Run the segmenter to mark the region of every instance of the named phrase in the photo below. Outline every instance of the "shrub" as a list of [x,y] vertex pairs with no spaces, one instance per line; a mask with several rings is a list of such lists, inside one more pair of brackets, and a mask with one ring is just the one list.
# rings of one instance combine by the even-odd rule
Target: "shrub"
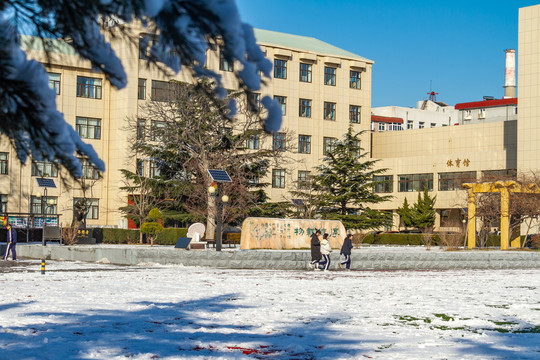
[[148,216],[149,220],[153,222],[156,222],[163,219],[163,215],[161,211],[159,209],[155,208],[154,208],[150,210]]
[[139,242],[139,238],[140,234],[139,230],[135,229],[128,229],[106,228],[93,228],[93,235],[98,243],[102,242],[106,244],[134,244]]
[[462,246],[463,246],[464,240],[464,235],[461,231],[457,233],[442,233],[438,234],[440,241],[440,245],[446,249],[447,250],[455,250]]
[[[367,244],[382,245],[422,245],[422,234],[416,233],[380,233],[376,234],[369,234],[363,237],[362,241],[360,242],[361,237],[357,234],[353,235],[353,244],[356,246],[361,243]],[[431,234],[433,237],[432,244],[434,245],[438,244],[439,240],[438,236]]]
[[162,232],[164,230],[163,226],[159,223],[155,222],[146,222],[141,225],[140,232],[144,234],[150,241],[151,246],[153,246],[158,234]]
[[429,251],[433,242],[434,235],[430,232],[425,232],[421,234],[421,238],[422,242],[426,247],[426,250]]
[[532,236],[531,243],[531,247],[534,249],[540,249],[540,235],[537,234],[537,235]]
[[74,244],[78,234],[77,232],[78,230],[78,226],[74,226],[72,227],[63,227],[61,231],[62,231],[62,239],[64,244],[66,245],[70,245]]
[[162,245],[175,245],[178,240],[178,238],[182,237],[186,237],[187,233],[187,229],[185,228],[165,228],[157,237],[155,241],[155,244]]

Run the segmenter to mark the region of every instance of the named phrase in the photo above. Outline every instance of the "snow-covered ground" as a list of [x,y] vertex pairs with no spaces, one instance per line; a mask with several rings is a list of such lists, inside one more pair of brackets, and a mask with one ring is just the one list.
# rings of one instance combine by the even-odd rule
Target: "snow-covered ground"
[[324,359],[540,359],[540,270],[440,271],[409,271],[375,272],[371,271],[331,272],[253,270],[229,270],[173,266],[122,267],[100,264],[48,262],[46,274],[41,275],[38,261],[24,260],[0,273],[0,359]]

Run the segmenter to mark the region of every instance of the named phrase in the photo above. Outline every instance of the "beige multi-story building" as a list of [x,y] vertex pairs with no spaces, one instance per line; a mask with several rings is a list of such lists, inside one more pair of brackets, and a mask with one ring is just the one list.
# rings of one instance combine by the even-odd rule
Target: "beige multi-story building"
[[[460,183],[492,176],[515,176],[516,172],[540,170],[540,100],[540,55],[537,50],[540,42],[540,5],[520,9],[518,61],[519,72],[518,85],[519,98],[517,119],[505,116],[504,120],[455,125],[454,119],[450,118],[449,126],[428,127],[406,131],[365,132],[361,146],[371,153],[372,158],[380,160],[377,166],[390,169],[377,180],[385,180],[375,188],[375,192],[393,196],[393,200],[374,206],[379,209],[394,212],[394,230],[399,226],[399,217],[396,211],[406,197],[412,204],[425,185],[437,199],[437,227],[453,227],[461,222],[467,197]],[[271,95],[280,101],[284,114],[283,128],[292,132],[295,144],[284,144],[294,150],[292,163],[268,170],[267,181],[273,185],[268,190],[272,202],[290,200],[289,191],[296,181],[307,177],[336,139],[341,138],[351,124],[356,131],[371,129],[371,101],[372,61],[312,38],[260,30],[256,30],[256,37],[263,50],[274,65],[273,77],[260,92],[260,96]],[[113,43],[128,74],[128,87],[119,91],[110,87],[102,74],[91,69],[89,64],[78,59],[67,46],[61,47],[49,65],[51,86],[57,89],[59,109],[87,142],[93,145],[108,167],[102,179],[94,180],[95,170],[85,165],[85,174],[93,185],[87,197],[93,199],[87,224],[126,227],[127,223],[117,208],[127,203],[127,194],[120,189],[122,182],[120,168],[135,170],[137,163],[129,155],[129,137],[126,131],[126,119],[141,117],[139,107],[159,94],[170,79],[156,69],[147,67],[135,44]],[[40,212],[41,203],[36,193],[44,191],[37,186],[36,179],[40,171],[49,177],[59,179],[52,165],[47,163],[29,163],[20,167],[12,149],[4,141],[0,153],[0,189],[1,211],[11,213]],[[71,222],[73,201],[84,195],[78,187],[68,188],[59,180],[56,188],[47,190],[52,203],[45,202],[48,209],[62,214],[61,222]],[[230,67],[217,48],[208,53],[206,66],[222,74],[225,88],[234,89],[238,86]],[[29,56],[42,59],[43,51],[30,45],[27,50]],[[187,71],[172,78],[183,81],[193,81]],[[506,103],[515,107],[515,100],[505,93]]]
[[518,108],[518,128],[517,132],[518,146],[517,144],[518,152],[517,162],[519,172],[536,171],[540,169],[540,54],[538,50],[540,46],[540,5],[520,8],[519,15],[518,54],[518,95],[519,99]]
[[[147,166],[146,174],[152,174],[152,163],[148,159],[138,163],[129,153],[128,119],[146,118],[142,112],[143,105],[167,90],[171,79],[187,82],[193,81],[190,71],[183,71],[176,75],[168,76],[153,66],[147,67],[144,55],[133,42],[113,40],[112,44],[126,71],[128,83],[123,90],[114,89],[100,72],[92,69],[89,62],[80,60],[66,43],[59,43],[47,66],[51,87],[57,91],[57,105],[59,110],[87,143],[91,144],[106,164],[106,171],[101,179],[91,165],[84,163],[85,182],[91,185],[85,195],[79,185],[62,182],[60,171],[51,163],[30,161],[24,165],[20,165],[7,141],[3,141],[0,153],[0,195],[2,202],[0,212],[9,214],[42,213],[62,214],[59,221],[68,225],[72,219],[74,201],[85,196],[91,200],[87,222],[89,226],[112,226],[127,227],[127,222],[118,209],[128,203],[128,194],[121,189],[123,182],[120,169],[136,170]],[[256,96],[269,95],[279,100],[284,115],[282,127],[291,134],[294,144],[282,144],[295,150],[292,155],[293,161],[283,166],[270,169],[265,180],[272,184],[268,191],[272,201],[290,200],[289,191],[298,179],[302,181],[320,162],[326,149],[331,148],[333,140],[342,138],[351,124],[356,131],[370,129],[371,73],[372,61],[313,38],[255,29],[255,33],[258,43],[274,65],[272,77]],[[208,51],[206,67],[221,74],[224,88],[237,90],[238,84],[233,72],[234,64],[229,64],[221,55],[219,46]],[[38,43],[24,40],[28,56],[45,62],[44,53]],[[43,188],[38,187],[37,179],[42,177],[54,179],[56,187],[47,189],[46,199]],[[20,216],[19,226],[26,226],[24,216]],[[363,146],[369,147],[370,138],[366,135]],[[281,141],[279,133],[273,142]],[[150,36],[141,32],[140,37]],[[160,119],[145,119],[150,122]]]

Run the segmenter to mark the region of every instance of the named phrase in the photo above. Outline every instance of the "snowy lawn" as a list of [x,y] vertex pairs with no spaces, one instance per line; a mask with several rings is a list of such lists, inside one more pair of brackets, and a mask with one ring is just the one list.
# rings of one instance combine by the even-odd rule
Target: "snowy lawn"
[[500,359],[540,359],[540,270],[440,271],[406,271],[376,272],[370,271],[328,272],[251,270],[225,270],[174,266],[122,267],[99,264],[48,262],[46,275],[40,274],[38,261],[22,261],[9,272],[0,272],[0,359],[332,359]]

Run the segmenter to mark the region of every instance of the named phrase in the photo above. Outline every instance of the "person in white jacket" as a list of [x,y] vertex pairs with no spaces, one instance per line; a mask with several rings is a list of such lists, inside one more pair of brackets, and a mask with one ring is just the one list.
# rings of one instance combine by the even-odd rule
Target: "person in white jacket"
[[325,233],[321,242],[321,252],[323,259],[319,264],[324,266],[322,270],[326,272],[329,268],[331,262],[330,258],[330,254],[332,250],[328,237],[329,237],[328,233]]

